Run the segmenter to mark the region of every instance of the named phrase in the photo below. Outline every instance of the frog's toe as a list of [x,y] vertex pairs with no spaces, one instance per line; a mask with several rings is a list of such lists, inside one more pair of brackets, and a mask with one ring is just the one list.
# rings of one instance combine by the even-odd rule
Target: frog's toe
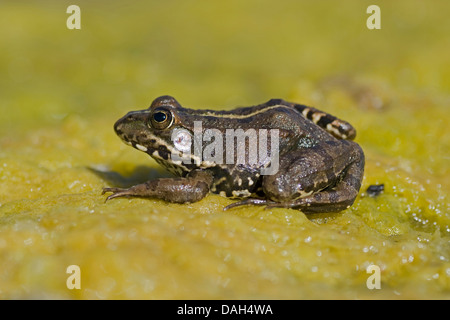
[[129,189],[119,188],[103,188],[102,193],[102,195],[108,192],[112,192],[112,194],[108,196],[105,200],[105,204],[108,200],[114,199],[113,198],[130,196],[131,194]]
[[265,199],[249,198],[231,204],[225,207],[224,210],[225,211],[229,209],[241,206],[250,205],[254,205],[259,206],[266,205],[272,202]]
[[110,192],[114,193],[124,190],[121,188],[110,187],[106,187],[102,189],[102,195],[106,194],[104,193]]

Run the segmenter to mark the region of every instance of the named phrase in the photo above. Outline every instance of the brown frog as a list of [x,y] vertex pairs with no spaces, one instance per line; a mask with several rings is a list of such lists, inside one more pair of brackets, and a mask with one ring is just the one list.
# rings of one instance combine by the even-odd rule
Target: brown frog
[[149,109],[129,112],[115,123],[114,128],[118,136],[126,143],[148,154],[178,177],[156,179],[128,188],[104,188],[102,193],[113,192],[106,199],[132,196],[157,198],[176,203],[196,202],[205,197],[210,191],[227,197],[240,198],[239,202],[229,205],[226,209],[242,205],[264,205],[268,207],[296,208],[306,213],[342,211],[352,205],[360,189],[364,168],[364,154],[359,145],[352,141],[356,135],[355,129],[348,123],[329,114],[308,106],[274,99],[260,105],[239,108],[229,111],[199,110],[184,108],[171,96],[163,96],[154,100]]

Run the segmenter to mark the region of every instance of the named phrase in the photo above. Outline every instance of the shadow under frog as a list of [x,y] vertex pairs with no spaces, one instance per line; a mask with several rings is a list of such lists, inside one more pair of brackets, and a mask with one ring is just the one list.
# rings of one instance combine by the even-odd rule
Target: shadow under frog
[[88,170],[92,172],[98,176],[107,183],[114,186],[121,188],[128,188],[152,179],[169,178],[173,176],[170,173],[162,169],[157,169],[145,166],[140,165],[135,167],[131,173],[125,176],[115,171],[110,170],[106,170],[93,167],[87,167]]

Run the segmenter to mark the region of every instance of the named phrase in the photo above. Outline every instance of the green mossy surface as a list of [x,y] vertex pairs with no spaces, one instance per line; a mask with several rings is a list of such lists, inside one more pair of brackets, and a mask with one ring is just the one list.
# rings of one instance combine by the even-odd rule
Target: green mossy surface
[[[450,121],[449,2],[378,1],[382,16],[382,30],[367,30],[367,1],[277,1],[230,1],[225,2],[185,1],[78,2],[82,15],[82,30],[66,29],[68,1],[12,2],[0,4],[0,184],[0,299],[30,298],[117,299],[121,298],[190,299],[408,298],[450,298],[450,212],[449,199]],[[101,191],[104,186],[129,185],[167,175],[150,157],[123,144],[111,129],[114,122],[128,111],[145,108],[155,97],[165,94],[174,95],[185,107],[227,109],[264,102],[273,97],[315,106],[352,123],[358,131],[356,140],[367,154],[363,188],[354,205],[341,213],[308,215],[295,210],[246,207],[225,211],[221,210],[232,201],[213,194],[194,204],[178,205],[150,199],[115,199],[107,203]],[[81,270],[81,289],[69,290],[66,285],[68,265],[78,265]],[[381,271],[381,290],[367,288],[369,265],[378,265]],[[385,184],[385,191],[377,197],[370,197],[365,190],[372,184]]]

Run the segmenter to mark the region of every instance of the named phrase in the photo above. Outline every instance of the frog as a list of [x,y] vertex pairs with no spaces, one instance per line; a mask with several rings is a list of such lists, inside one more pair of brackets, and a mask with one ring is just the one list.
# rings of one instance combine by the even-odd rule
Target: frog
[[[184,108],[173,96],[165,95],[154,99],[148,109],[128,112],[114,124],[114,130],[123,142],[149,155],[159,164],[173,173],[175,177],[163,177],[147,181],[128,188],[112,187],[103,188],[102,194],[109,193],[105,201],[120,197],[136,197],[160,199],[167,202],[184,204],[198,202],[211,192],[237,200],[223,209],[227,210],[242,206],[263,206],[267,209],[276,208],[289,208],[299,210],[305,214],[316,213],[339,212],[348,208],[353,204],[360,190],[364,172],[365,157],[362,148],[355,142],[356,130],[351,124],[328,113],[309,106],[279,99],[271,99],[265,103],[228,110],[196,109]],[[222,141],[220,136],[234,131],[253,132],[253,137],[266,139],[251,141],[250,136],[240,140],[233,138],[234,143]],[[258,143],[267,147],[267,156],[262,156],[250,163],[250,159]],[[197,139],[211,130],[217,134],[214,138]],[[209,148],[210,156],[205,156],[206,150],[215,140],[217,148]],[[238,150],[244,151],[245,156],[237,163]],[[195,141],[200,151],[195,153]],[[266,170],[272,166],[274,170]]]

